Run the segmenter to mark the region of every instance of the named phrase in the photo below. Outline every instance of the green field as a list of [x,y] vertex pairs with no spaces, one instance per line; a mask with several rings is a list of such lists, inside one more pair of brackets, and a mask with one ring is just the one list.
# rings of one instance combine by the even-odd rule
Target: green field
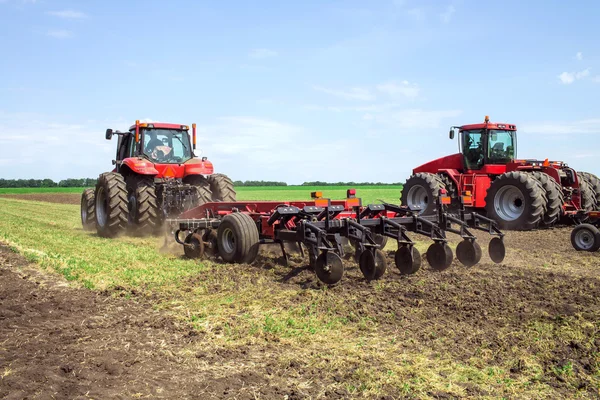
[[[320,187],[304,186],[275,186],[271,187],[236,187],[238,200],[309,200],[311,191],[322,191],[324,197],[328,197],[332,199],[341,199],[346,197],[346,193],[347,187],[329,186]],[[367,203],[383,201],[398,204],[402,186],[382,185],[384,186],[358,186],[354,187],[357,191],[357,196],[362,198],[363,202]],[[22,194],[45,193],[81,193],[82,188],[0,188],[0,194]]]

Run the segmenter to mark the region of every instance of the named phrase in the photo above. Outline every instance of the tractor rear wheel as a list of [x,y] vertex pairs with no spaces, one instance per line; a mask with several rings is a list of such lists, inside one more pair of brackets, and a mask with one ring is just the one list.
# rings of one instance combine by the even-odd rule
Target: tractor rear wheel
[[83,191],[81,199],[81,218],[83,229],[87,231],[95,230],[96,226],[95,209],[95,196],[94,189],[88,188]]
[[547,201],[547,209],[540,223],[540,226],[547,227],[551,227],[559,220],[562,215],[564,202],[564,196],[561,185],[551,176],[543,172],[535,171],[533,175],[541,184],[544,190]]
[[191,208],[199,206],[212,201],[212,194],[208,180],[201,175],[193,175],[185,178],[184,183],[189,184],[195,187],[196,192],[192,207]]
[[219,202],[236,202],[236,194],[232,180],[224,174],[214,174],[207,176],[206,180],[209,184],[212,195],[212,201]]
[[154,185],[151,180],[137,180],[134,185],[130,188],[129,199],[128,197],[129,223],[137,235],[150,235],[157,232],[159,227],[161,226],[162,218]]
[[585,172],[579,172],[578,175],[580,179],[583,178],[593,192],[593,200],[594,204],[593,206],[593,210],[600,210],[600,178],[593,174]]
[[101,174],[98,180],[95,191],[95,203],[96,227],[98,235],[102,237],[114,237],[125,232],[128,225],[128,208],[127,191],[125,181],[122,175],[113,172]]
[[485,199],[487,216],[496,221],[501,229],[514,230],[530,230],[538,227],[546,211],[546,205],[547,201],[544,195],[544,190],[541,184],[532,174],[518,171],[514,171],[500,175],[492,182]]
[[242,213],[236,212],[225,216],[222,220],[218,228],[217,235],[218,251],[224,261],[232,263],[250,263],[254,261],[258,255],[259,239],[259,235],[256,223],[249,215]]
[[429,173],[418,173],[413,175],[408,179],[403,187],[401,195],[401,204],[414,211],[418,211],[419,214],[426,215],[434,214],[436,209],[436,202],[439,195],[439,191],[443,188],[443,184],[437,175]]
[[580,187],[581,201],[580,205],[582,210],[589,211],[593,211],[596,206],[595,197],[595,193],[591,186],[581,173],[577,174]]

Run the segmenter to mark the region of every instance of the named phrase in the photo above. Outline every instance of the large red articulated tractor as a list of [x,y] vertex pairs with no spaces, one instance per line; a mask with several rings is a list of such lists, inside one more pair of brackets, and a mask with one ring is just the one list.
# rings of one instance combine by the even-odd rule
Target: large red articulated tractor
[[166,217],[176,216],[189,209],[208,202],[231,202],[236,200],[236,194],[232,182],[226,175],[214,173],[213,165],[206,157],[196,158],[194,152],[196,148],[196,125],[192,124],[192,134],[190,139],[189,126],[169,123],[141,123],[139,120],[125,132],[106,130],[106,139],[110,140],[114,135],[118,136],[116,157],[113,161],[114,169],[99,176],[95,189],[87,189],[83,192],[81,202],[81,216],[83,227],[89,230],[96,229],[99,235],[105,237],[113,237],[126,231],[142,234],[156,233]]
[[433,201],[441,189],[446,189],[452,199],[453,206],[458,207],[461,201],[465,207],[485,211],[488,217],[496,221],[502,229],[517,230],[528,230],[540,227],[549,227],[580,210],[597,210],[600,206],[600,181],[597,176],[583,172],[577,172],[565,163],[558,161],[522,159],[516,159],[517,139],[517,128],[514,124],[490,122],[487,115],[483,123],[451,127],[449,136],[452,140],[458,132],[459,153],[436,159],[413,169],[413,175],[406,181],[401,196],[401,204],[425,214],[431,214],[434,209]]

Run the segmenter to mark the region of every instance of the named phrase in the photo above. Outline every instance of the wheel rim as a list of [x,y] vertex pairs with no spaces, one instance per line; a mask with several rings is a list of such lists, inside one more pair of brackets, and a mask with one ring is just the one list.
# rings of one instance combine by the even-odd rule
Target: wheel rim
[[96,212],[98,225],[102,227],[106,226],[107,214],[106,215],[107,200],[106,193],[103,187],[100,187],[96,195]]
[[415,185],[409,189],[407,197],[407,204],[411,210],[420,209],[418,210],[423,211],[427,208],[428,202],[428,195],[427,191],[424,187],[419,185]]
[[222,246],[223,250],[227,253],[233,253],[235,250],[235,237],[233,232],[230,228],[226,228],[223,232],[221,243],[220,245]]
[[592,248],[594,244],[594,238],[595,240],[593,233],[587,230],[583,229],[578,231],[575,235],[574,240],[578,247],[585,250],[588,250]]
[[519,218],[523,214],[525,203],[523,194],[516,186],[508,185],[499,189],[494,199],[494,207],[499,217],[506,221],[513,221]]

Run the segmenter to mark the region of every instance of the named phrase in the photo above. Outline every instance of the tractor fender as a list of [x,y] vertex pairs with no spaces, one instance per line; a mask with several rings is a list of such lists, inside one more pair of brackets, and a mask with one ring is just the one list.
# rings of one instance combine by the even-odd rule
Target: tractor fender
[[155,168],[153,163],[147,160],[139,158],[127,158],[122,161],[122,164],[128,167],[132,172],[143,175],[158,175],[159,171]]
[[199,159],[191,159],[185,163],[185,169],[184,176],[195,175],[210,175],[214,173],[214,168],[212,162],[205,160],[203,161]]

